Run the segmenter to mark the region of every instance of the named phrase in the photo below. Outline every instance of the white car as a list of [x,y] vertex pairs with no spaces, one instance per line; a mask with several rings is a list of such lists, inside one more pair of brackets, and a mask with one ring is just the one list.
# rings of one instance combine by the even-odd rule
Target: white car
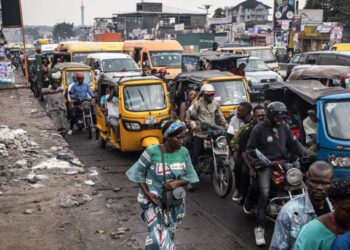
[[133,76],[142,76],[142,71],[133,59],[128,55],[120,53],[95,53],[88,55],[85,61],[85,65],[86,64],[95,70],[96,79],[98,80],[102,74],[107,77],[112,78],[128,77]]
[[248,57],[250,58],[245,58],[237,60],[237,67],[242,63],[246,64],[245,74],[249,85],[249,91],[252,96],[259,96],[264,86],[270,83],[279,81],[283,81],[283,78],[277,73],[269,68],[265,62],[261,59],[257,57]]

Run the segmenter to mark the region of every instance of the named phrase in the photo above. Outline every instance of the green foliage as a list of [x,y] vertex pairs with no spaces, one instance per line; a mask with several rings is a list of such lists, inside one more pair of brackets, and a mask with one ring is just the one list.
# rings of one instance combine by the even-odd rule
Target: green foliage
[[221,8],[217,8],[219,9],[216,9],[214,13],[213,18],[219,18],[226,17],[224,10]]
[[53,34],[53,38],[58,41],[64,39],[69,38],[75,35],[73,28],[73,23],[69,23],[63,22],[62,23],[58,23],[54,26],[52,34]]

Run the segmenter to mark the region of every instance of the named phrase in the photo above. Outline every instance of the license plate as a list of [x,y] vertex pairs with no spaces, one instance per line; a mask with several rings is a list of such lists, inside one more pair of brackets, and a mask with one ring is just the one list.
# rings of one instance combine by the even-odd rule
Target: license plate
[[145,117],[145,124],[147,125],[151,124],[155,124],[157,122],[156,117],[149,116],[151,117]]

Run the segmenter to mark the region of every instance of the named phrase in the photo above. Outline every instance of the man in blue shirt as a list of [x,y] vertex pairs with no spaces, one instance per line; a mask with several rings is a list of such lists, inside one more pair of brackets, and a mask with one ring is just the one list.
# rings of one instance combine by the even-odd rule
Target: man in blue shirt
[[72,108],[72,116],[70,120],[70,128],[69,135],[73,129],[75,122],[76,106],[75,101],[84,100],[88,100],[92,99],[91,105],[91,109],[93,121],[94,123],[96,122],[96,118],[93,105],[95,104],[95,96],[90,87],[89,84],[84,82],[84,74],[80,72],[75,74],[76,82],[72,83],[73,86],[69,88],[69,95],[73,103]]
[[81,100],[85,100],[87,99],[94,98],[95,96],[92,92],[90,87],[89,84],[85,83],[84,80],[84,74],[79,72],[76,75],[77,82],[75,83],[69,91],[69,93],[72,99],[76,99],[77,98]]
[[307,192],[291,200],[284,205],[278,215],[275,225],[274,233],[272,239],[270,250],[286,250],[293,249],[297,238],[303,226],[318,216],[332,212],[333,208],[328,198],[328,194],[332,183],[333,175],[332,167],[326,162],[321,161],[317,161],[310,166],[306,176]]

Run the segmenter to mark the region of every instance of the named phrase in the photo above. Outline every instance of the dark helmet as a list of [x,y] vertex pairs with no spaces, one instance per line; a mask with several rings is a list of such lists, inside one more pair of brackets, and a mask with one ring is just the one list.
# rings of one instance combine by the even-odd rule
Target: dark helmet
[[267,107],[267,116],[270,120],[274,118],[275,117],[281,118],[282,119],[287,117],[287,110],[286,105],[281,102],[271,102]]

